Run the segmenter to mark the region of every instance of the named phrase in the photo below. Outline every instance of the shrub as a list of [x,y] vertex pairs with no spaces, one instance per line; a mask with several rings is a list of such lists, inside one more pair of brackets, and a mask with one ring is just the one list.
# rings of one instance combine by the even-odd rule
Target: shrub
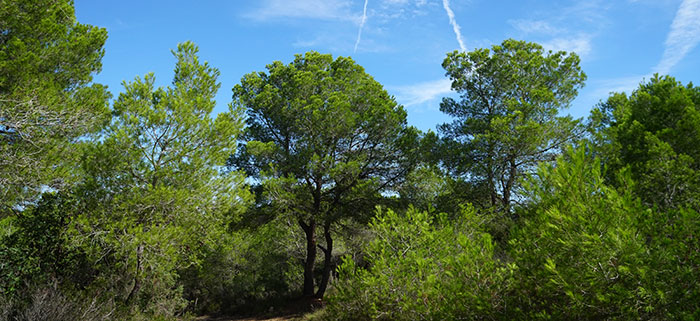
[[490,235],[481,231],[479,218],[471,207],[463,209],[461,217],[455,221],[448,221],[446,215],[434,215],[411,208],[403,215],[390,210],[384,211],[379,210],[370,225],[375,237],[366,248],[366,268],[359,266],[351,259],[345,258],[339,269],[340,278],[329,301],[327,317],[333,319],[345,319],[412,320],[483,319],[497,315],[503,311],[503,293],[508,288],[509,276],[508,269],[500,265],[493,257],[493,246]]
[[588,319],[637,319],[646,317],[654,302],[647,294],[649,289],[644,288],[643,281],[648,271],[648,258],[644,240],[637,228],[638,217],[646,211],[627,189],[620,192],[604,184],[599,160],[590,160],[584,153],[584,148],[568,151],[556,161],[556,165],[543,164],[536,175],[529,178],[524,186],[532,203],[522,214],[522,221],[510,241],[510,254],[517,268],[513,291],[509,296],[510,315],[515,319],[546,319],[565,320]]

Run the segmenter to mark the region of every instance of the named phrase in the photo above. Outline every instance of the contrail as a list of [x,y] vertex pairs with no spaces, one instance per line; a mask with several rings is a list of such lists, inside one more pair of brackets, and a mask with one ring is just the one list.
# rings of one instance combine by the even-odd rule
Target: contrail
[[361,38],[362,30],[365,23],[367,17],[366,14],[367,10],[368,0],[365,0],[364,4],[363,15],[360,24],[356,41],[353,53],[355,53],[360,42]]
[[462,39],[461,30],[460,26],[459,26],[455,20],[454,13],[450,8],[450,4],[449,0],[443,0],[443,6],[448,16],[449,20],[449,21],[452,26],[458,42],[462,51],[466,51],[466,48]]
[[700,0],[684,0],[681,4],[672,23],[671,28],[666,40],[664,53],[661,60],[654,70],[661,74],[668,74],[674,66],[678,63],[700,43]]

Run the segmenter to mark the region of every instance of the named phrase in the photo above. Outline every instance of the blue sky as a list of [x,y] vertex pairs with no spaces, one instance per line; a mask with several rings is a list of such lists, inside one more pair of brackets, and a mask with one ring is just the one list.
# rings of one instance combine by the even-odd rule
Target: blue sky
[[226,110],[231,98],[231,89],[246,73],[264,70],[265,65],[277,60],[287,63],[297,54],[313,50],[338,56],[351,56],[388,90],[408,111],[409,123],[423,130],[434,129],[436,125],[451,120],[438,110],[441,97],[450,95],[449,83],[440,64],[448,51],[490,47],[508,38],[538,42],[548,49],[574,51],[581,56],[583,69],[588,76],[586,85],[566,112],[576,117],[586,117],[593,106],[611,91],[630,91],[654,73],[669,74],[686,83],[700,80],[700,0],[545,1],[541,0],[501,1],[473,0],[314,0],[202,1],[115,1],[75,0],[77,21],[107,28],[109,33],[102,71],[94,80],[107,85],[116,97],[123,88],[120,82],[155,71],[158,85],[170,84],[175,60],[169,52],[180,42],[191,40],[199,45],[201,58],[220,70],[222,86],[217,97],[217,112]]

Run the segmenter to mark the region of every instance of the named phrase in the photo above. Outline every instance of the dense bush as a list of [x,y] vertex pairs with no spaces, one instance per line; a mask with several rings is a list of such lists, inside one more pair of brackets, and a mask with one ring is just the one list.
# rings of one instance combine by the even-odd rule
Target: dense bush
[[224,235],[215,247],[210,248],[199,264],[182,271],[182,278],[185,285],[185,297],[189,300],[193,310],[199,313],[238,313],[260,309],[266,309],[278,300],[298,295],[301,291],[301,266],[299,262],[304,258],[303,245],[298,241],[300,232],[293,223],[278,219],[257,228],[250,227]]
[[700,275],[700,242],[697,238],[700,234],[700,213],[695,209],[684,208],[665,212],[654,212],[648,211],[640,222],[640,229],[647,241],[649,252],[648,262],[645,268],[648,272],[645,282],[645,288],[650,296],[654,297],[655,303],[650,312],[660,319],[695,320],[700,319],[700,283],[697,279]]
[[629,193],[629,189],[619,192],[604,184],[599,161],[589,159],[581,148],[559,158],[555,165],[542,165],[536,175],[527,180],[525,188],[532,203],[522,214],[523,221],[514,232],[510,244],[510,254],[517,268],[514,287],[509,296],[510,314],[519,319],[550,319],[560,320],[583,319],[636,319],[646,316],[651,307],[652,301],[643,285],[644,276],[649,272],[647,251],[643,237],[636,226],[637,218],[645,212],[639,201]]
[[82,286],[89,282],[90,273],[86,271],[87,265],[85,254],[81,249],[71,244],[67,231],[73,215],[72,210],[73,200],[67,195],[46,193],[35,206],[26,208],[18,215],[4,219],[1,224],[3,232],[0,236],[0,291],[8,298],[15,298],[17,292],[24,292],[26,286],[33,284],[41,284],[55,280],[69,279],[77,286]]
[[428,212],[421,212],[411,208],[404,215],[391,210],[379,211],[370,226],[375,238],[366,248],[366,267],[359,266],[347,257],[339,268],[340,279],[336,284],[335,293],[330,297],[327,316],[332,319],[363,320],[375,319],[384,320],[416,320],[483,319],[493,317],[503,312],[505,308],[503,295],[509,286],[509,269],[503,266],[494,258],[493,247],[490,236],[481,230],[479,219],[472,208],[465,208],[458,220],[448,221],[446,215],[434,215]]
[[[644,295],[654,298],[654,304],[648,308],[651,314],[661,319],[697,319],[700,315],[700,288],[697,281],[700,270],[700,246],[697,237],[700,232],[700,216],[698,212],[700,197],[700,130],[700,88],[691,83],[684,85],[673,77],[655,75],[647,82],[642,84],[628,96],[623,93],[613,94],[592,111],[593,139],[596,147],[591,150],[601,157],[607,168],[607,183],[620,189],[631,192],[641,200],[646,209],[636,215],[637,228],[644,238],[648,251],[644,289]],[[621,171],[628,172],[635,184],[630,184],[615,178]]]
[[111,300],[104,301],[96,297],[91,297],[83,293],[72,293],[60,288],[56,282],[35,285],[28,285],[22,289],[18,295],[22,299],[14,299],[0,298],[0,320],[23,321],[72,321],[76,320],[87,321],[102,321],[113,320],[117,317],[115,301]]

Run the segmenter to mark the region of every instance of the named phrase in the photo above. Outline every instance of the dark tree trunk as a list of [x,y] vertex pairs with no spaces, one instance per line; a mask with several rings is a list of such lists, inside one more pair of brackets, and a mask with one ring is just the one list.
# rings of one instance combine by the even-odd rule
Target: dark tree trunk
[[330,224],[326,223],[324,226],[324,235],[326,244],[326,248],[320,247],[324,253],[324,266],[322,278],[317,292],[316,293],[316,298],[322,299],[327,288],[332,270],[332,258],[333,242],[332,237],[330,231]]
[[490,167],[488,170],[488,178],[487,176],[488,184],[488,190],[489,188],[491,206],[492,208],[496,207],[498,198],[497,196],[495,180],[493,171]]
[[310,297],[314,296],[314,268],[316,256],[316,247],[317,245],[315,233],[316,223],[312,218],[307,225],[301,218],[299,223],[305,233],[307,244],[307,254],[304,266],[304,276],[303,297]]

